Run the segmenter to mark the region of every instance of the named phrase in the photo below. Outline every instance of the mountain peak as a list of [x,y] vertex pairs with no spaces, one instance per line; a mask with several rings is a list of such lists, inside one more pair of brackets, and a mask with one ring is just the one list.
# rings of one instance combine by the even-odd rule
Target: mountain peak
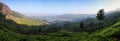
[[1,2],[0,3],[0,11],[4,13],[5,14],[11,14],[12,12],[9,7],[5,4]]

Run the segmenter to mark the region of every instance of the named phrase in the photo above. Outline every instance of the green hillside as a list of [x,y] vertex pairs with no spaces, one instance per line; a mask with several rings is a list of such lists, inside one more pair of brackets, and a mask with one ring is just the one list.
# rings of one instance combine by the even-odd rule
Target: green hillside
[[34,35],[20,34],[13,32],[9,30],[4,27],[1,27],[0,32],[0,37],[3,37],[1,38],[0,39],[2,41],[2,40],[5,41],[118,41],[119,38],[115,36],[118,35],[119,37],[120,32],[119,28],[120,30],[119,26],[120,28],[120,22],[118,22],[108,27],[106,27],[103,29],[101,29],[96,32],[89,33],[87,32],[78,32],[80,33],[76,32],[62,31],[55,33],[42,34],[38,35]]
[[23,24],[31,26],[33,25],[34,26],[47,24],[47,22],[42,20],[32,19],[27,18],[26,16],[22,17],[16,17],[12,15],[7,15],[6,18],[9,19],[10,19],[14,21],[19,24]]
[[[44,20],[40,20],[33,18],[28,17],[17,12],[13,11],[13,13],[11,14],[6,14],[6,19],[12,20],[19,24],[21,24],[31,26],[35,26],[48,24],[48,22]],[[3,14],[1,10],[0,13],[2,13]]]
[[[106,41],[119,41],[120,35],[119,37],[120,31],[120,22],[118,22],[108,27],[102,28],[104,29],[98,30],[98,31],[91,34],[93,37],[94,35],[96,39],[96,36],[100,38],[97,39],[102,38],[104,39],[101,39],[101,40],[105,39],[103,40]],[[118,37],[116,37],[117,34]]]

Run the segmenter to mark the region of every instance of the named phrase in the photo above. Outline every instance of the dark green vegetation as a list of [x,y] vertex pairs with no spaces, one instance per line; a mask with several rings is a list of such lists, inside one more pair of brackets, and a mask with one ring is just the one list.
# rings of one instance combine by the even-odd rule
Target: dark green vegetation
[[120,11],[115,11],[113,12],[105,15],[105,16],[101,23],[98,22],[100,21],[96,18],[93,18],[85,20],[81,22],[73,23],[69,23],[62,26],[56,25],[51,25],[35,26],[30,26],[18,24],[15,22],[11,20],[9,20],[5,18],[7,16],[1,12],[0,13],[0,41],[119,41],[120,37],[119,34],[120,36]]

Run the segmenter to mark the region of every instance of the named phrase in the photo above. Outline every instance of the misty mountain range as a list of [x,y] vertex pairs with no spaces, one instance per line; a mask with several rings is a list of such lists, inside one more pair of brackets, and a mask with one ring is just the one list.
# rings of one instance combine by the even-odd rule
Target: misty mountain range
[[91,18],[93,18],[97,15],[95,14],[65,14],[63,15],[50,16],[33,16],[33,17],[46,20],[47,21],[51,23],[52,22],[60,22],[64,21],[73,22],[77,22],[84,19]]

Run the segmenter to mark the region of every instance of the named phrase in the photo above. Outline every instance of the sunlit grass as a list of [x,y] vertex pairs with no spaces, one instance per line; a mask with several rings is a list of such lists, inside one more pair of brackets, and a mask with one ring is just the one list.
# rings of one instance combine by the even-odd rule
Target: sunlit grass
[[11,19],[17,23],[20,24],[22,24],[30,26],[37,26],[47,24],[47,22],[43,21],[38,20],[40,21],[36,20],[34,20],[26,18],[27,17],[19,18],[15,17],[11,15],[7,15],[6,17],[7,19]]

